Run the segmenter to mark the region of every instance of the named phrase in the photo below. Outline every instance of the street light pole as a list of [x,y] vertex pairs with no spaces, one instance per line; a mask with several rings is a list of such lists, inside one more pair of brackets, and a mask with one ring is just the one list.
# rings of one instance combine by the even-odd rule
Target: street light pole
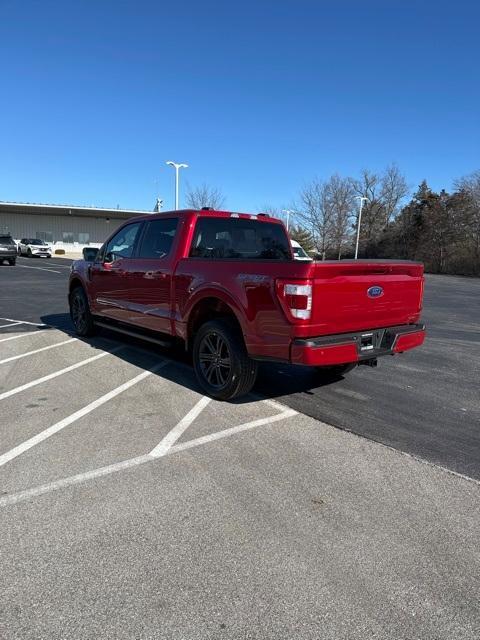
[[363,206],[364,201],[370,200],[366,197],[358,196],[356,197],[360,200],[359,217],[358,215],[357,230],[356,240],[355,255],[355,259],[358,259],[359,240],[360,234],[360,230],[362,214]]
[[166,164],[175,168],[175,210],[178,210],[179,200],[179,170],[182,168],[188,168],[188,165],[184,163],[176,163],[172,161],[167,161]]
[[289,230],[289,226],[290,214],[295,213],[294,210],[282,210],[282,212],[286,214],[287,217],[286,222],[286,227],[287,231]]

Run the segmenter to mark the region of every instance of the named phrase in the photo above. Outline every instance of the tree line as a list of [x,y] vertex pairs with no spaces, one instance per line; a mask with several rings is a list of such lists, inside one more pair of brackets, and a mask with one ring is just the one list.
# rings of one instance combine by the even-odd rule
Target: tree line
[[[451,194],[444,191],[434,192],[424,180],[411,198],[405,177],[396,165],[389,165],[382,173],[363,170],[358,178],[346,177],[335,174],[326,180],[314,179],[302,188],[296,200],[290,207],[290,235],[296,240],[314,257],[319,260],[350,258],[354,257],[360,198],[363,202],[359,241],[359,258],[383,258],[406,259],[423,261],[427,272],[470,275],[480,275],[480,171],[456,180]],[[187,195],[188,206],[199,208],[206,205],[221,209],[225,204],[225,198],[220,190],[204,185],[196,189],[190,189]],[[282,217],[282,212],[266,205],[261,210]]]

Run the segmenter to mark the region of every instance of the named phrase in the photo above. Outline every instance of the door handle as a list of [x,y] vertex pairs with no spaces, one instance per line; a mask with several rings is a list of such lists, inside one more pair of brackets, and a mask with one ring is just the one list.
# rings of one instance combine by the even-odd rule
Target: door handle
[[163,279],[167,277],[166,273],[162,271],[149,271],[145,272],[145,277],[148,279]]

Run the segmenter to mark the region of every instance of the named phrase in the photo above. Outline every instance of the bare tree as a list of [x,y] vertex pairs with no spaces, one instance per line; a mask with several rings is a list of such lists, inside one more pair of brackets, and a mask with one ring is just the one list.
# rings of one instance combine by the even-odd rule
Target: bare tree
[[457,190],[462,191],[468,192],[471,197],[480,210],[480,169],[471,174],[458,179],[454,181],[454,185]]
[[225,205],[226,198],[221,190],[203,183],[202,185],[195,187],[188,185],[187,189],[186,200],[187,206],[193,209],[201,209],[204,207],[210,207],[216,210],[221,210]]
[[456,180],[454,183],[456,189],[465,196],[467,201],[462,218],[462,223],[464,236],[473,248],[476,273],[480,270],[480,169],[473,173]]
[[259,212],[265,213],[272,217],[282,220],[289,231],[296,226],[301,226],[297,210],[297,205],[295,204],[284,205],[280,207],[276,207],[270,204],[266,203],[259,208]]
[[397,165],[393,164],[388,166],[381,177],[380,199],[384,216],[383,222],[385,227],[389,225],[393,218],[398,214],[401,203],[408,194],[409,190],[405,178],[401,173]]
[[298,208],[296,205],[296,217],[300,220],[302,224],[311,234],[316,247],[322,258],[324,260],[333,243],[332,228],[334,218],[334,214],[329,196],[327,184],[316,179],[304,186],[299,197],[300,202]]
[[281,219],[283,218],[282,211],[282,210],[277,208],[267,203],[265,204],[264,204],[258,209],[260,212],[268,214],[269,216]]
[[362,217],[362,224],[360,237],[364,245],[369,246],[376,242],[399,212],[402,201],[408,194],[408,187],[405,179],[396,165],[392,164],[386,168],[382,174],[373,173],[368,170],[363,170],[360,179],[352,179],[351,183],[356,194],[368,199],[363,208]]
[[379,222],[381,218],[380,210],[381,206],[379,197],[380,185],[380,179],[379,175],[364,168],[359,179],[352,179],[352,185],[357,197],[361,197],[366,198],[363,208],[361,230],[360,236],[361,244],[369,246],[372,242],[373,238],[379,234],[382,226]]
[[324,260],[330,255],[340,259],[345,249],[348,245],[351,232],[351,224],[355,209],[355,191],[351,180],[335,174],[326,181],[314,180],[303,188],[300,194],[299,203],[296,207],[295,217],[310,234],[314,241],[318,252]]
[[352,217],[354,216],[355,204],[355,193],[350,179],[334,174],[325,185],[327,199],[331,213],[331,236],[333,246],[337,259],[341,259],[342,253],[346,246],[349,238],[351,227]]

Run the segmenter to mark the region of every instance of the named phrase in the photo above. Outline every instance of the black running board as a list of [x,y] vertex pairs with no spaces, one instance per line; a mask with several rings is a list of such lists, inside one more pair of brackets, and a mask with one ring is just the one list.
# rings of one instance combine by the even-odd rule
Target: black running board
[[173,340],[159,338],[139,332],[134,331],[112,323],[112,324],[106,322],[98,321],[94,319],[94,324],[99,327],[126,335],[130,337],[136,338],[145,341],[164,347],[171,347],[173,344]]

